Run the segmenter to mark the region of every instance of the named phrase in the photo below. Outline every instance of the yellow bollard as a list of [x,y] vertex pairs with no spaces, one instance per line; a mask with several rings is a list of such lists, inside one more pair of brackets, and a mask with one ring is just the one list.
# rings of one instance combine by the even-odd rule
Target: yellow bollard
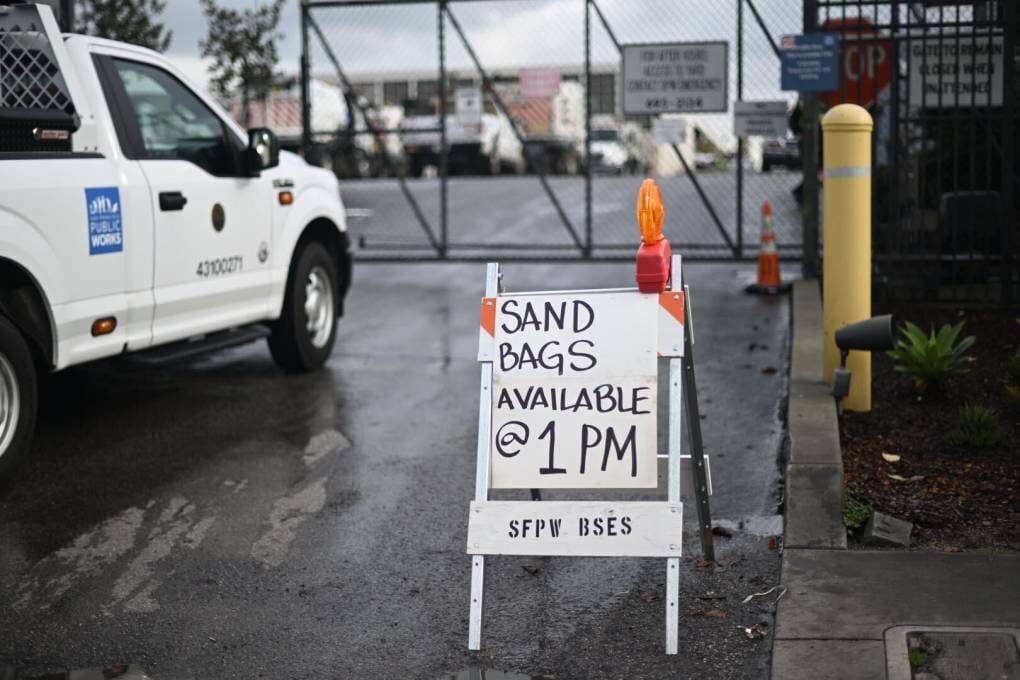
[[[871,138],[873,127],[872,118],[864,108],[851,104],[841,104],[831,109],[822,119],[824,180],[823,229],[823,254],[824,380],[831,383],[833,370],[839,365],[839,353],[834,340],[834,332],[843,326],[871,317]],[[848,366],[853,376],[850,394],[843,402],[843,408],[853,411],[871,411],[871,355],[867,352],[850,352]]]

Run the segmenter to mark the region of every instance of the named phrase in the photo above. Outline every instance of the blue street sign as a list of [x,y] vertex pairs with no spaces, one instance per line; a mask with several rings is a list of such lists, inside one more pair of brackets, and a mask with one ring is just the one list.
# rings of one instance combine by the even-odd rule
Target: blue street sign
[[781,45],[781,89],[785,91],[818,92],[831,92],[839,89],[839,74],[838,67],[839,39],[837,33],[810,33],[812,34],[782,36]]

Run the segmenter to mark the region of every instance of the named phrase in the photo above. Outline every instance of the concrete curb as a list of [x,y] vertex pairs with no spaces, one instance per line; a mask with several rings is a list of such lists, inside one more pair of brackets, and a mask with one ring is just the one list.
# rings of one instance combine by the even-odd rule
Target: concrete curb
[[836,406],[828,385],[821,380],[822,364],[823,320],[819,285],[816,280],[801,280],[793,284],[793,333],[790,371],[788,420],[790,449],[786,472],[784,548],[847,549],[846,532],[842,519],[842,495],[843,473]]

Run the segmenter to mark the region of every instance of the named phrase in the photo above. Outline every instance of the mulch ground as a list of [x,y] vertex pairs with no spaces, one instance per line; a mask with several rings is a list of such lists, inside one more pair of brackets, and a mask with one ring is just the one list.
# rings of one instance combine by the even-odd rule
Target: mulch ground
[[[941,391],[919,396],[913,389],[911,377],[893,370],[894,362],[882,353],[873,357],[873,410],[867,414],[847,413],[839,417],[846,487],[869,499],[875,509],[914,523],[912,542],[915,547],[951,551],[981,548],[1020,549],[1020,410],[1010,407],[1005,392],[1006,362],[1020,350],[1020,328],[1017,311],[955,311],[920,308],[898,309],[897,319],[913,321],[927,331],[930,325],[966,321],[961,337],[975,335],[976,342],[969,352],[974,359],[967,374],[952,379]],[[966,403],[980,403],[998,410],[1001,443],[996,449],[976,449],[952,444],[949,436],[958,423],[960,407]],[[883,453],[901,456],[897,462],[886,462]]]

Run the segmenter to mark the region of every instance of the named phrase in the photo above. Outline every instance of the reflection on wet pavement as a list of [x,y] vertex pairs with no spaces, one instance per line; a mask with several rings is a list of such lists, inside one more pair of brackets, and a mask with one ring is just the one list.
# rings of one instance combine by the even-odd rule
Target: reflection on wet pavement
[[449,675],[443,676],[440,680],[551,680],[555,676],[545,675],[526,675],[476,667],[472,667]]
[[143,680],[150,680],[150,678],[141,667],[133,665],[114,664],[108,667],[101,668],[66,670],[33,670],[8,666],[0,666],[0,680]]

